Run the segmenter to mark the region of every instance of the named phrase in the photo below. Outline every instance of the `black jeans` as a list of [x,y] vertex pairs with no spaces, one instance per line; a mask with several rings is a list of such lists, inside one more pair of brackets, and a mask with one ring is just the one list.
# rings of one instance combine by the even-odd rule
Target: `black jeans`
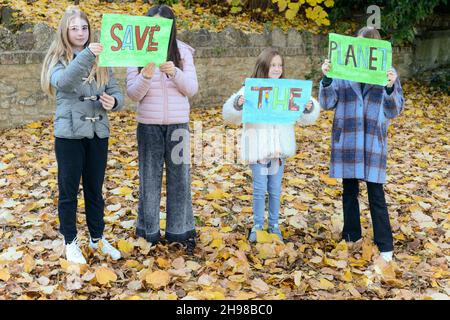
[[60,222],[60,231],[63,235],[66,243],[70,243],[77,235],[76,222],[77,198],[80,182],[80,178],[82,177],[83,190],[85,203],[85,211],[88,228],[91,238],[101,238],[104,230],[104,200],[102,194],[102,189],[106,167],[108,147],[108,138],[99,139],[95,134],[93,139],[84,138],[82,139],[73,139],[55,138],[55,150],[58,167],[58,186],[59,190],[58,209],[58,214]]
[[[383,184],[366,182],[368,191],[370,213],[372,219],[374,235],[374,241],[381,252],[393,251],[393,240],[391,227],[383,188]],[[342,234],[343,239],[347,241],[358,241],[361,237],[360,211],[358,201],[359,189],[359,180],[355,179],[343,179],[343,200],[344,222],[344,226]]]
[[190,153],[190,139],[188,123],[165,125],[156,125],[139,123],[137,129],[139,168],[139,192],[138,215],[136,230],[136,235],[143,238],[152,243],[158,242],[160,238],[160,205],[164,163],[166,172],[166,218],[166,224],[165,239],[170,242],[183,242],[196,236],[191,194]]

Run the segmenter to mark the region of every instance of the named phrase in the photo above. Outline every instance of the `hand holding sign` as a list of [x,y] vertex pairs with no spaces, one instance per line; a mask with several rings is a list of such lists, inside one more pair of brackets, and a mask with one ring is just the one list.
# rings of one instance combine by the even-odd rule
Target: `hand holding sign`
[[151,62],[150,62],[141,70],[141,74],[142,74],[144,78],[151,79],[153,77],[155,69],[155,63]]
[[331,69],[331,65],[330,60],[326,59],[325,59],[324,63],[322,65],[322,71],[325,76],[327,76],[327,74],[330,70]]
[[392,87],[397,79],[397,74],[395,70],[391,68],[387,73],[388,80],[388,84],[386,86],[390,88],[391,87]]
[[103,50],[103,45],[100,43],[90,43],[88,47],[91,52],[96,56],[98,56]]
[[238,100],[238,107],[242,107],[245,102],[245,100],[244,96],[240,96]]
[[109,95],[104,92],[102,96],[100,96],[100,99],[99,99],[102,104],[102,106],[105,110],[109,110],[108,111],[112,109],[115,103],[115,98]]
[[166,62],[161,64],[160,67],[160,71],[167,74],[168,76],[172,77],[175,75],[176,71],[174,63],[172,61],[168,61]]
[[309,100],[307,104],[305,106],[305,110],[309,112],[313,107],[313,103],[312,100]]

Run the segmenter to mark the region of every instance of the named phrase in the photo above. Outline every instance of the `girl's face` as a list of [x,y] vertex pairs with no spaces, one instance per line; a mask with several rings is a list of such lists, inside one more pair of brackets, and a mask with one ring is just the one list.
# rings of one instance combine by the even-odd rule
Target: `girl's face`
[[79,51],[83,49],[85,45],[89,38],[89,30],[87,21],[79,17],[74,17],[71,21],[69,25],[68,34],[68,38],[71,45],[73,49],[79,50]]
[[283,72],[283,65],[281,56],[277,55],[272,58],[270,65],[268,77],[273,79],[277,79],[280,78]]

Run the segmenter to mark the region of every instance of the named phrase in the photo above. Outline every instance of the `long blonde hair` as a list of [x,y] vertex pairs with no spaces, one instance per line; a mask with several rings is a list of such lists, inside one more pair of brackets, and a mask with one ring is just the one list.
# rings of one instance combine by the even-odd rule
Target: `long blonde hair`
[[[51,84],[50,81],[52,70],[59,61],[66,67],[73,59],[73,53],[71,45],[68,38],[68,31],[70,23],[74,18],[78,17],[86,21],[88,25],[89,35],[88,40],[84,46],[86,47],[92,42],[92,36],[90,24],[86,14],[78,9],[77,7],[69,7],[62,18],[59,25],[53,41],[45,57],[41,73],[41,88],[47,95],[52,96],[54,95],[54,89]],[[98,65],[98,58],[97,58],[90,72],[89,79],[96,77],[97,86],[99,87],[105,85],[109,82],[108,68],[100,67]]]

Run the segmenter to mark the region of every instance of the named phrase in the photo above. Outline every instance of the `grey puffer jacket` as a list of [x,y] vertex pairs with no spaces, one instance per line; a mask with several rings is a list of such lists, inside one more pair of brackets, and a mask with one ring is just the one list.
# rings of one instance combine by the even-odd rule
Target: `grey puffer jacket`
[[54,123],[54,133],[55,137],[72,139],[93,138],[95,133],[100,138],[105,138],[109,136],[109,124],[107,112],[103,107],[97,96],[101,95],[105,92],[115,98],[116,102],[114,108],[110,111],[117,111],[123,108],[124,98],[116,81],[113,77],[112,71],[109,69],[109,81],[107,85],[98,87],[94,78],[91,82],[85,81],[88,77],[96,57],[88,48],[84,48],[66,67],[60,62],[53,68],[51,78],[51,83],[56,92],[56,111]]

